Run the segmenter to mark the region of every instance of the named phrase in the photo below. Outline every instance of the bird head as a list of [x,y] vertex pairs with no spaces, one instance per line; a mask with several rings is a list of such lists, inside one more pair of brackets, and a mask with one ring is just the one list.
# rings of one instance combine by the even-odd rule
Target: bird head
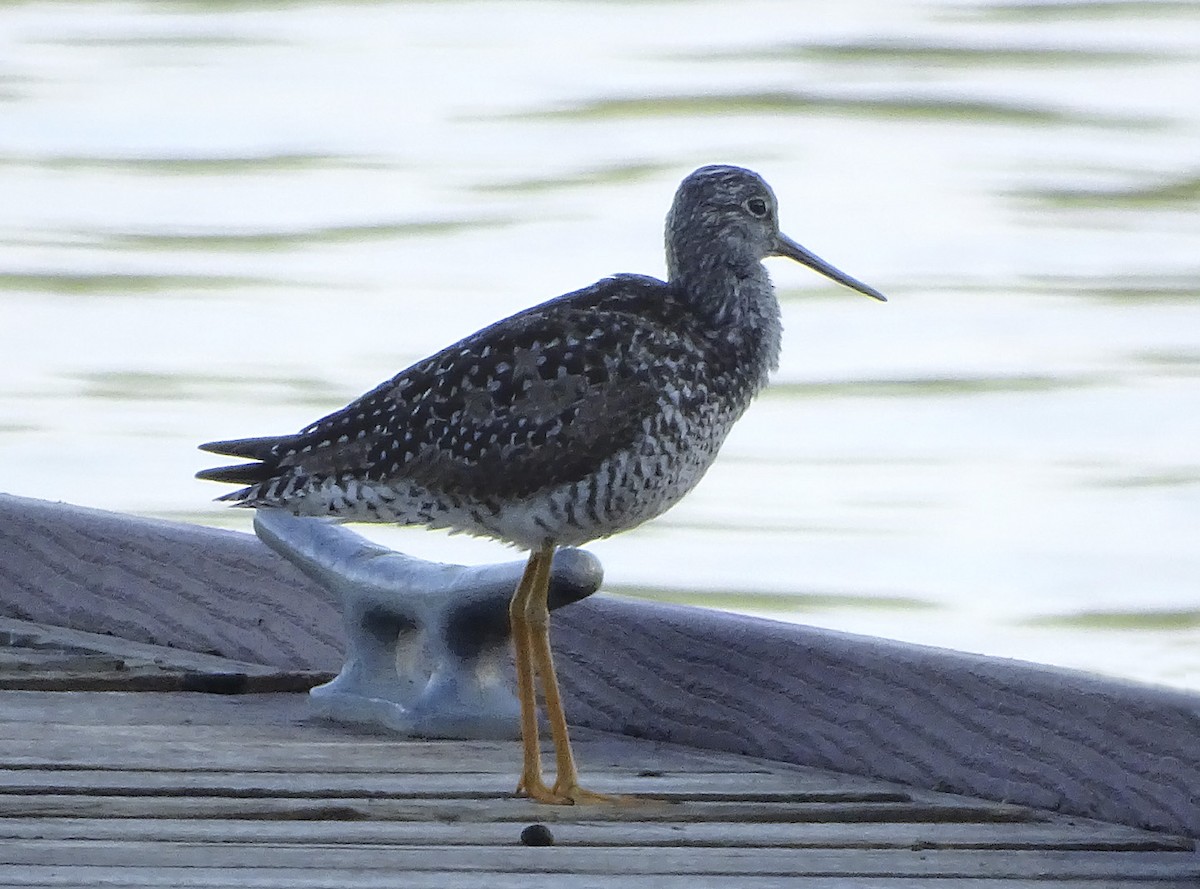
[[744,265],[747,277],[762,259],[773,256],[790,258],[849,288],[882,301],[887,300],[880,292],[837,269],[782,233],[779,228],[776,198],[771,188],[758,174],[740,167],[727,165],[710,165],[698,169],[684,179],[677,191],[667,219],[666,240],[669,277],[674,281],[691,266],[705,270],[716,263],[738,269]]

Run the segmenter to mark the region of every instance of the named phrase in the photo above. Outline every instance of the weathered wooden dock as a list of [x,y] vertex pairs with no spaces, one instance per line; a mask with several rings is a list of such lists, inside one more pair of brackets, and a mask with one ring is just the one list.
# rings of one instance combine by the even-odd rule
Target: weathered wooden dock
[[[316,721],[300,692],[338,667],[338,618],[321,593],[249,537],[0,496],[0,662],[0,886],[289,886],[518,886],[945,887],[981,889],[1032,887],[1200,886],[1200,697],[1025,665],[680,609],[658,609],[595,596],[555,618],[570,710],[582,724],[577,747],[586,776],[596,788],[657,798],[637,807],[540,807],[511,795],[519,751],[515,742],[409,741]],[[550,828],[553,846],[522,845],[522,829],[538,821]]]
[[[591,732],[580,739],[579,750],[594,784],[605,789],[652,794],[665,801],[633,807],[545,808],[511,797],[517,745],[503,742],[418,742],[364,735],[307,721],[304,696],[292,694],[225,696],[191,693],[7,692],[0,701],[0,886],[297,887],[430,886],[778,886],[871,887],[937,886],[1072,887],[1141,883],[1182,887],[1200,885],[1200,864],[1188,839],[765,761]],[[529,848],[520,843],[521,830],[535,821],[549,826],[556,845]]]

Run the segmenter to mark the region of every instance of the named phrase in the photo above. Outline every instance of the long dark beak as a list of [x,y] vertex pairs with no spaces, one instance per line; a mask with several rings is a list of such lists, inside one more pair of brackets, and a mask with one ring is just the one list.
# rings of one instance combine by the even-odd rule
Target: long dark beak
[[808,267],[837,282],[866,295],[881,301],[888,301],[883,294],[866,284],[850,276],[829,264],[783,234],[778,234],[773,255],[789,258]]

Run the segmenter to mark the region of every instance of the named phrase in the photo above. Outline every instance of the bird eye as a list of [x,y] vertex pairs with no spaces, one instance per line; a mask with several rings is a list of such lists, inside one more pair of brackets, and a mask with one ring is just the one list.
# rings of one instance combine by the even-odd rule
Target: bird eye
[[755,197],[747,200],[743,205],[747,211],[753,216],[759,218],[767,217],[769,208],[767,203],[763,198]]

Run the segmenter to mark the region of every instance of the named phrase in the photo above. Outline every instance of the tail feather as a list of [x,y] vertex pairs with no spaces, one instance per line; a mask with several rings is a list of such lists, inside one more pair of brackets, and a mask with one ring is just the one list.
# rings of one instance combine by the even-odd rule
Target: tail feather
[[218,467],[202,470],[196,473],[196,478],[203,480],[248,485],[258,484],[271,478],[273,473],[268,464],[261,462],[254,462]]
[[269,437],[250,438],[209,442],[199,446],[200,450],[224,456],[238,457],[259,460],[266,460],[276,452],[279,445],[287,441],[288,437],[273,436]]
[[254,487],[272,479],[279,470],[280,454],[287,452],[292,436],[241,439],[211,442],[200,445],[201,450],[225,456],[245,458],[254,462],[223,466],[202,470],[196,474],[197,479],[252,486],[218,498],[222,500],[241,500],[251,494]]

